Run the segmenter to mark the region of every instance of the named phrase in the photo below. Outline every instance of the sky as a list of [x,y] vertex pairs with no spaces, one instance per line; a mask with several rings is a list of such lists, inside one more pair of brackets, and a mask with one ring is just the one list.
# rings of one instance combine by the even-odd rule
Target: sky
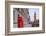
[[31,21],[34,21],[34,14],[36,11],[36,19],[39,19],[39,8],[29,8],[29,13]]

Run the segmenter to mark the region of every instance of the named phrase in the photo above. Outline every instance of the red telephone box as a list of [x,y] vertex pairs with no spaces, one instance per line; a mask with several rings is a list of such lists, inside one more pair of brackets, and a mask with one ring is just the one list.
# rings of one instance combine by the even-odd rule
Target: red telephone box
[[23,17],[22,16],[18,16],[18,28],[22,28],[23,26]]

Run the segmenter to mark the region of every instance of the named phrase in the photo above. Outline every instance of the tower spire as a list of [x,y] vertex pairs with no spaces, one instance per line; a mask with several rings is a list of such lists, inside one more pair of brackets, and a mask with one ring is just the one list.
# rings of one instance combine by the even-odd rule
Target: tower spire
[[34,21],[36,21],[36,12],[34,12]]

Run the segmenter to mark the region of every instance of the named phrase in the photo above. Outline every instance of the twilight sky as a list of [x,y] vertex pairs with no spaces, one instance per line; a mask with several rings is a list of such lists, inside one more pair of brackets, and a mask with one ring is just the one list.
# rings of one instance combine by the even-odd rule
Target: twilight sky
[[34,14],[36,11],[36,19],[39,19],[39,8],[29,8],[29,14],[32,22],[33,20],[34,22]]

